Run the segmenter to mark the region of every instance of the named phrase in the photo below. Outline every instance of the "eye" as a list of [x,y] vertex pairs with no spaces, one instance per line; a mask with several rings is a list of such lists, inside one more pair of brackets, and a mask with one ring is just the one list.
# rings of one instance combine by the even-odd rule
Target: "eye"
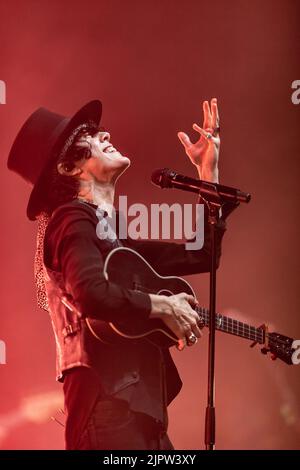
[[70,153],[72,156],[72,160],[77,161],[75,160],[80,160],[84,158],[87,159],[91,157],[91,151],[90,146],[88,147],[77,146],[75,145],[72,149],[71,153]]
[[100,132],[105,132],[105,128],[103,127],[98,127],[100,128],[96,127],[98,128],[93,128],[89,130],[89,136],[90,134],[92,138],[93,137]]

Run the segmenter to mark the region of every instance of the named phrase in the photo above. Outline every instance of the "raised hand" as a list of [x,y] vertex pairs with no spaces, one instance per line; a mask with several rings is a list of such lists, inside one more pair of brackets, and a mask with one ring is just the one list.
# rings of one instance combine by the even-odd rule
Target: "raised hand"
[[188,135],[182,131],[178,132],[178,137],[185,149],[185,151],[191,161],[197,168],[200,178],[213,182],[218,182],[218,164],[220,145],[220,122],[217,102],[217,98],[213,98],[210,103],[207,101],[203,101],[203,110],[204,118],[202,127],[195,123],[193,125],[193,129],[199,133],[199,139],[194,143],[192,143]]

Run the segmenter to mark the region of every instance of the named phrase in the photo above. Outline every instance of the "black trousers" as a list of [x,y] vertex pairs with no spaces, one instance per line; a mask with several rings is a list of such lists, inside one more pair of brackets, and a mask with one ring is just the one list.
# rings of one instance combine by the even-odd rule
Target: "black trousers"
[[77,367],[67,372],[64,380],[65,408],[67,416],[65,434],[67,450],[155,450],[171,450],[173,447],[166,433],[154,419],[147,415],[140,413],[136,413],[130,410],[127,401],[112,397],[103,394],[98,374],[92,369],[84,367]]
[[127,403],[121,400],[111,399],[99,399],[96,404],[89,419],[87,426],[76,446],[77,450],[170,450],[174,449],[166,432],[149,416],[139,413],[132,412],[129,408]]

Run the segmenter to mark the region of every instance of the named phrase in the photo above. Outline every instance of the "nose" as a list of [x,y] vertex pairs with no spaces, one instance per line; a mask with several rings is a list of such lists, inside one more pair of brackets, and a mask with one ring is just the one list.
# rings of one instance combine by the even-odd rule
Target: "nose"
[[110,136],[109,132],[105,132],[107,131],[103,132],[100,132],[100,140],[101,142],[110,141]]

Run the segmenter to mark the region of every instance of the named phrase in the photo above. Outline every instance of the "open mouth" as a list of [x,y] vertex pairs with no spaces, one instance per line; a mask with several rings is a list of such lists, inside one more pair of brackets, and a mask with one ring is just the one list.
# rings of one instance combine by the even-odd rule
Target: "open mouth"
[[107,146],[103,151],[105,153],[112,153],[118,151],[111,145]]

